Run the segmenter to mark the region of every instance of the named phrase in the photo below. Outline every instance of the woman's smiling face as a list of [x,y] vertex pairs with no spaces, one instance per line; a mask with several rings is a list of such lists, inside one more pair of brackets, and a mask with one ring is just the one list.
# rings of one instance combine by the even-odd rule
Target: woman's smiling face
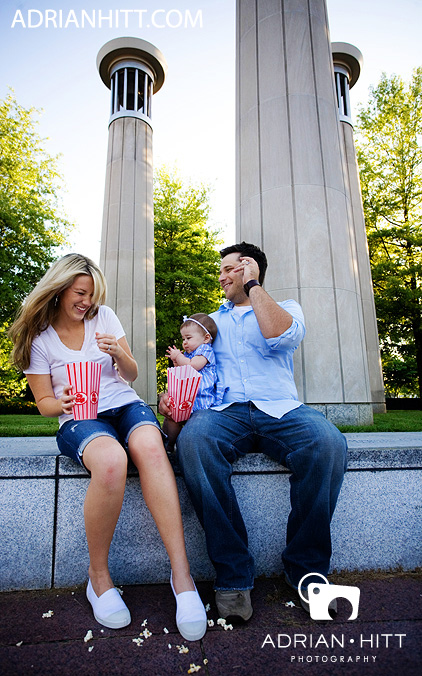
[[94,283],[91,275],[79,275],[74,281],[71,286],[64,290],[59,297],[59,314],[73,321],[82,320],[92,304],[92,298],[94,290]]

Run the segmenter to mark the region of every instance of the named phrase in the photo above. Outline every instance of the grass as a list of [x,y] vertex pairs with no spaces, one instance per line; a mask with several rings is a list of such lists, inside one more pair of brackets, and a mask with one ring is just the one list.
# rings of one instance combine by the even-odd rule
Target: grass
[[[417,432],[422,431],[422,411],[415,411],[396,410],[389,411],[385,414],[374,414],[374,426],[342,426],[338,428],[343,432]],[[0,415],[0,437],[15,436],[54,436],[58,429],[58,423],[56,418],[44,418],[39,415],[23,415]],[[159,422],[163,423],[163,417],[159,415]]]
[[16,437],[41,436],[55,436],[58,429],[58,423],[57,418],[45,418],[40,415],[12,414],[0,415],[0,436],[5,437],[12,436]]
[[356,426],[338,426],[342,432],[418,432],[422,431],[422,411],[418,410],[391,410],[384,414],[374,414],[374,425]]

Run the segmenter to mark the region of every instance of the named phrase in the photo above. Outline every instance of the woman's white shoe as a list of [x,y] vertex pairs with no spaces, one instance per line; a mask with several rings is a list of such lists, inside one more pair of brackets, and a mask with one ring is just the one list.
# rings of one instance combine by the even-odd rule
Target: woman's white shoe
[[204,635],[207,627],[207,618],[205,609],[195,586],[195,591],[188,591],[177,594],[174,589],[171,574],[170,581],[171,587],[176,600],[177,607],[176,616],[176,624],[179,631],[183,638],[190,641],[200,640]]
[[119,592],[116,588],[111,588],[105,592],[98,598],[94,591],[89,578],[86,592],[87,598],[92,607],[95,619],[104,626],[115,629],[124,627],[130,624],[131,620],[130,613]]

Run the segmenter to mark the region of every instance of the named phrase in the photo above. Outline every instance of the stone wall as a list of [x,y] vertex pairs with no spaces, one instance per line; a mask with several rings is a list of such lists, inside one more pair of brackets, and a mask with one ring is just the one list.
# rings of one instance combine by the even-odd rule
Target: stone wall
[[[87,473],[66,457],[59,457],[54,438],[1,438],[0,443],[0,590],[35,589],[54,587],[69,587],[83,583],[87,579],[88,558],[83,519],[83,502],[89,478]],[[332,524],[333,542],[332,568],[350,570],[403,568],[412,569],[422,565],[422,433],[401,434],[349,434],[349,465]],[[289,472],[265,456],[253,453],[235,463],[233,481],[249,532],[251,548],[256,558],[256,574],[270,576],[281,573],[281,553],[284,547],[286,524],[289,511]],[[144,503],[135,469],[129,471],[124,504],[110,551],[110,568],[115,584],[157,583],[168,580],[170,572],[168,560],[154,523]],[[182,477],[177,477],[185,530],[187,547],[192,573],[196,579],[213,579],[213,570],[206,552],[204,535],[189,500]]]

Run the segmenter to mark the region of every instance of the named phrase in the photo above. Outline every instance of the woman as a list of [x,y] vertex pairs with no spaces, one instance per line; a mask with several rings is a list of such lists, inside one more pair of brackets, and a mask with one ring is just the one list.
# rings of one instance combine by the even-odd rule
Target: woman
[[[10,332],[14,344],[13,361],[25,374],[41,414],[48,417],[59,417],[60,426],[57,441],[60,451],[85,467],[91,475],[84,506],[85,526],[90,560],[87,596],[97,621],[107,627],[120,628],[131,623],[130,613],[113,584],[108,568],[109,549],[122,505],[127,473],[127,452],[138,470],[145,501],[155,521],[170,559],[172,572],[170,581],[177,605],[176,622],[181,635],[188,640],[198,640],[204,635],[206,628],[206,613],[190,574],[186,553],[180,507],[174,474],[163,446],[160,426],[152,411],[126,382],[136,380],[138,369],[119,321],[111,309],[103,305],[106,293],[106,282],[100,269],[89,259],[78,254],[68,254],[54,263],[25,301]],[[97,419],[74,421],[72,414],[75,399],[66,377],[66,363],[97,361],[102,367]]]

